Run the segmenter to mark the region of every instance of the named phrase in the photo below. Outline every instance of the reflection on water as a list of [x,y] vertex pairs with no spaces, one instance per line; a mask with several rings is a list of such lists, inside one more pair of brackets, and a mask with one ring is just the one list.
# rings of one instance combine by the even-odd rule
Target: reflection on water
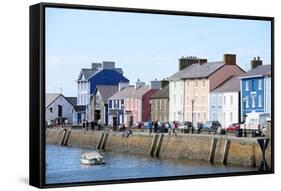
[[232,172],[251,171],[255,170],[254,168],[240,167],[234,166],[212,165],[209,162],[180,160],[161,160],[144,155],[130,154],[111,152],[105,152],[100,154],[105,157],[106,164],[89,166],[80,164],[80,157],[84,152],[88,152],[94,150],[89,148],[71,147],[65,147],[53,145],[46,145],[46,184],[59,183],[81,182],[90,181],[106,180],[121,179],[139,178],[150,177],[158,177],[171,176],[190,175],[220,173]]

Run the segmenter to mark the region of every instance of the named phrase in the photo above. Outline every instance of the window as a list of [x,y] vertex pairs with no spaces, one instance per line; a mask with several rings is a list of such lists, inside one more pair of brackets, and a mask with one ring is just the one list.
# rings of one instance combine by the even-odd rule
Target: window
[[219,101],[218,99],[218,105],[221,106],[222,104],[222,96],[220,94],[218,97]]
[[189,87],[189,81],[187,81],[187,87]]
[[174,120],[176,120],[176,112],[174,112]]
[[202,104],[205,104],[205,96],[202,96]]
[[254,94],[251,96],[252,100],[252,108],[255,108],[255,94]]
[[53,107],[50,107],[49,109],[50,113],[53,113]]
[[156,99],[154,100],[155,106],[155,110],[157,110],[157,106],[158,100]]
[[183,105],[183,95],[181,95],[180,97],[181,101],[180,99],[180,105]]
[[198,87],[198,80],[195,81],[196,87]]
[[186,97],[186,102],[189,104],[190,103],[189,96]]
[[204,112],[203,115],[203,119],[205,122],[207,117],[206,116],[206,112]]
[[197,118],[199,122],[200,120],[200,113],[197,113]]
[[176,106],[176,95],[174,95],[174,103]]
[[205,80],[202,81],[202,86],[205,87]]
[[263,95],[259,94],[258,99],[259,107],[262,107],[262,96]]
[[262,79],[259,79],[258,82],[258,89],[261,90],[262,88]]
[[245,88],[247,92],[249,89],[249,81],[246,81],[245,84],[246,88]]
[[224,105],[226,105],[226,96],[224,96]]
[[234,113],[230,112],[230,120],[231,124],[233,120],[233,114]]
[[249,108],[249,99],[247,95],[245,98],[246,109],[247,108]]
[[174,89],[176,89],[176,81],[174,81]]
[[230,99],[230,104],[233,105],[233,96],[231,94]]

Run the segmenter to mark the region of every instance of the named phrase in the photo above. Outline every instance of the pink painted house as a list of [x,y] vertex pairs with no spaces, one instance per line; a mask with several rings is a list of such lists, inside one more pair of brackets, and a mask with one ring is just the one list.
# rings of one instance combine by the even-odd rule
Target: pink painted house
[[[113,101],[113,102],[122,103],[120,106],[121,111],[118,112],[118,116],[117,118],[118,124],[123,123],[128,127],[134,126],[139,122],[145,122],[149,120],[151,116],[151,113],[150,98],[158,89],[153,86],[151,87],[147,86],[143,83],[141,82],[137,82],[136,86],[129,86],[121,90],[115,94],[109,99]],[[114,121],[113,120],[116,115],[116,113],[114,108],[112,105],[113,112],[111,112],[109,117],[110,121]]]
[[[210,92],[214,89],[220,85],[231,76],[234,75],[238,76],[245,72],[236,64],[236,55],[230,54],[224,54],[224,60],[219,62],[213,62],[193,63],[187,66],[169,78],[171,86],[175,82],[180,81],[182,85],[179,91],[183,98],[181,101],[182,105],[181,116],[182,114],[181,121],[192,121],[195,126],[199,122],[205,122],[210,120],[209,112],[210,108]],[[170,104],[176,103],[172,96]],[[170,121],[178,119],[173,119],[173,113],[171,113]],[[176,111],[169,111],[172,112],[178,112]]]
[[139,87],[132,90],[133,92],[130,93],[131,96],[129,96],[125,99],[124,103],[125,119],[125,125],[128,126],[136,125],[136,123],[140,122],[144,122],[149,120],[151,116],[150,115],[151,108],[150,103],[149,101],[151,96],[158,90],[156,89],[152,89],[148,86],[141,86],[143,87]]

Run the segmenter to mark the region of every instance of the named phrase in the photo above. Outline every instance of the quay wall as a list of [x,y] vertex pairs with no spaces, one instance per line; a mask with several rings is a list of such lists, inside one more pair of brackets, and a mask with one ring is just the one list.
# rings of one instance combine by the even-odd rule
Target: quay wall
[[[245,138],[217,135],[185,134],[172,135],[164,134],[161,141],[159,141],[160,134],[157,135],[145,133],[134,133],[127,137],[121,132],[86,131],[84,130],[70,130],[69,136],[65,142],[67,146],[91,147],[96,148],[100,141],[104,144],[103,148],[106,150],[110,150],[120,152],[126,152],[150,155],[157,157],[152,153],[156,153],[161,158],[169,158],[184,159],[208,161],[221,164],[229,164],[247,166],[259,166],[262,158],[262,154],[256,138]],[[59,144],[63,135],[62,130],[58,129],[46,129],[46,144]],[[266,152],[266,159],[269,166],[271,166],[271,145],[270,142]],[[102,139],[102,133],[107,133],[106,141]]]

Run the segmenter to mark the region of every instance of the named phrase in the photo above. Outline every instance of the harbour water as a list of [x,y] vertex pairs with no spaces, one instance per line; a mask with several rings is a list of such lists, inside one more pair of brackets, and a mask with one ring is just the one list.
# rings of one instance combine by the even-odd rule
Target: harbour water
[[89,166],[80,164],[80,157],[83,153],[93,151],[91,148],[69,147],[65,147],[47,144],[46,147],[46,183],[49,184],[61,183],[80,182],[92,181],[109,180],[114,180],[138,178],[153,177],[178,176],[187,175],[209,174],[220,173],[253,171],[257,169],[255,168],[235,166],[213,165],[207,162],[182,160],[162,159],[152,158],[146,155],[111,152],[101,152],[101,155],[105,157],[106,164]]

